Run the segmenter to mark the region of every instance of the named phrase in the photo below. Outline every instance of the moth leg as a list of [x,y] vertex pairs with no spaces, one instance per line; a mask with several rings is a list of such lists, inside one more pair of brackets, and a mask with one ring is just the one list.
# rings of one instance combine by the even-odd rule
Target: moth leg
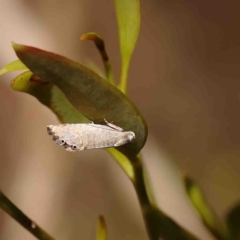
[[123,132],[124,131],[121,127],[117,126],[112,123],[109,123],[104,117],[104,120],[107,126],[108,126],[118,131]]
[[85,148],[86,147],[82,146],[77,150],[81,151],[85,149]]
[[84,141],[80,140],[79,141],[79,149],[77,150],[81,151],[85,149],[85,146]]
[[127,139],[122,139],[120,140],[113,145],[114,147],[118,147],[127,143],[129,142],[125,140]]
[[82,143],[82,150],[87,149],[88,145],[89,145],[88,142],[83,140]]

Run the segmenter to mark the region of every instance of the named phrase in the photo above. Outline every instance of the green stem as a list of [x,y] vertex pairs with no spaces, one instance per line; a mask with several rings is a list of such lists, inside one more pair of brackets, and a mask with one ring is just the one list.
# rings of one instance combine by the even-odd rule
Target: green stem
[[146,228],[150,239],[153,240],[159,240],[158,223],[149,214],[149,209],[152,205],[151,206],[150,200],[148,196],[146,186],[144,180],[143,170],[143,166],[141,161],[139,158],[135,158],[133,162],[134,170],[134,176],[135,178],[133,182],[136,193],[139,201],[143,216]]
[[151,205],[150,200],[148,197],[148,196],[144,180],[143,173],[143,168],[141,160],[138,158],[137,157],[133,163],[134,167],[134,176],[135,178],[133,182],[134,184],[135,189],[137,193],[138,198],[141,205],[142,206],[147,205]]
[[7,213],[11,216],[21,225],[30,232],[37,238],[40,240],[54,240],[54,238],[52,237],[36,224],[35,222],[30,219],[19,209],[5,196],[1,190],[0,191],[0,208],[1,208]]

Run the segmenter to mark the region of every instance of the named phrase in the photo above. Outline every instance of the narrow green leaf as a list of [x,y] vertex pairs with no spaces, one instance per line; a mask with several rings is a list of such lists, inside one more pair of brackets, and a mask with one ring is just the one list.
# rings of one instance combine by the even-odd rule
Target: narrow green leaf
[[138,36],[140,28],[140,4],[139,0],[115,0],[115,5],[119,30],[120,45],[121,53],[121,72],[119,88],[125,93],[127,88],[127,83],[128,71],[132,54],[134,50]]
[[106,224],[105,220],[103,216],[99,216],[98,226],[97,231],[97,236],[96,240],[107,240],[107,231]]
[[111,65],[110,60],[107,53],[105,48],[105,44],[103,38],[99,35],[96,33],[92,32],[84,34],[80,38],[80,40],[92,40],[95,44],[100,54],[104,65],[105,71],[108,81],[114,85],[115,85],[115,82],[113,73]]
[[229,212],[226,217],[226,221],[228,229],[229,237],[230,240],[240,240],[240,202],[238,202]]
[[1,190],[0,191],[0,208],[2,209],[13,218],[21,225],[31,233],[37,238],[41,240],[54,240],[54,238],[52,237],[41,228],[33,221],[30,219],[19,209],[5,196]]
[[121,127],[127,131],[132,131],[135,133],[136,137],[134,141],[118,148],[118,150],[129,156],[136,156],[144,145],[147,137],[147,127],[145,122],[139,111],[129,99],[120,91],[114,86],[103,79],[94,72],[79,64],[62,56],[31,47],[14,44],[14,48],[17,55],[33,73],[45,82],[50,82],[59,88],[71,104],[78,111],[85,115],[89,119],[96,123],[105,124],[104,119]]
[[207,202],[199,186],[190,178],[186,176],[184,178],[185,187],[188,195],[193,205],[199,214],[202,220],[202,221],[208,230],[219,240],[226,239],[226,232],[225,228],[214,212],[214,211]]
[[120,152],[118,151],[114,148],[110,148],[106,150],[108,151],[108,153],[112,156],[124,171],[131,181],[133,181],[135,180],[135,176],[133,166],[130,160],[124,155]]
[[11,82],[11,86],[14,90],[28,93],[35,97],[43,104],[52,110],[57,116],[61,122],[66,123],[74,123],[89,122],[89,120],[75,109],[69,102],[64,95],[56,86],[51,83],[42,81],[40,78],[29,71],[23,73],[18,76]]
[[20,70],[25,70],[28,68],[21,62],[23,61],[17,60],[16,60],[12,62],[3,67],[0,71],[0,76],[8,72]]

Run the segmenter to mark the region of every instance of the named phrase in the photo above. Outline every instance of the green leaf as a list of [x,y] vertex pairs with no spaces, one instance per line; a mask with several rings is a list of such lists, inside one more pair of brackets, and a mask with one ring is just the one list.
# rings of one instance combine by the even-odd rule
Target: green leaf
[[136,137],[134,141],[117,149],[129,157],[136,156],[144,145],[147,137],[147,127],[145,121],[138,110],[130,100],[119,90],[114,86],[103,79],[94,72],[78,63],[61,56],[32,47],[14,44],[14,48],[18,57],[30,70],[44,82],[49,82],[58,87],[74,108],[78,111],[86,116],[90,120],[100,124],[105,124],[104,119],[117,125],[128,131],[132,131],[135,133]]
[[3,67],[0,71],[0,76],[8,72],[20,70],[26,70],[27,68],[20,60],[16,60],[12,62]]
[[103,216],[100,216],[99,219],[98,223],[97,236],[96,240],[107,240],[107,233],[106,224],[105,220]]
[[120,152],[118,151],[114,148],[108,148],[107,150],[110,155],[111,155],[124,171],[131,181],[134,182],[135,180],[135,176],[134,172],[133,165],[130,160],[129,158],[128,158]]
[[199,186],[190,178],[186,176],[184,176],[184,181],[186,190],[189,197],[193,205],[199,214],[202,220],[202,221],[209,231],[218,239],[226,239],[226,232],[225,228],[221,222],[217,217],[210,205],[207,202]]
[[140,28],[140,4],[139,0],[115,0],[115,4],[117,16],[118,25],[119,29],[120,47],[121,51],[121,70],[120,83],[119,87],[124,93],[126,92],[127,84],[128,71],[132,54],[135,47],[139,32]]
[[229,212],[226,217],[226,221],[228,229],[229,237],[230,240],[240,240],[240,202],[238,202]]
[[115,85],[115,82],[111,65],[108,55],[105,48],[105,44],[103,38],[99,35],[96,33],[92,32],[84,34],[80,38],[80,40],[92,40],[95,44],[100,54],[104,65],[105,71],[108,81],[114,85]]
[[63,93],[55,86],[51,83],[42,81],[40,78],[29,71],[23,73],[18,76],[11,82],[11,86],[14,90],[28,93],[35,97],[43,104],[52,110],[57,116],[61,122],[66,123],[75,123],[88,122],[89,120],[75,109],[69,102],[65,97]]

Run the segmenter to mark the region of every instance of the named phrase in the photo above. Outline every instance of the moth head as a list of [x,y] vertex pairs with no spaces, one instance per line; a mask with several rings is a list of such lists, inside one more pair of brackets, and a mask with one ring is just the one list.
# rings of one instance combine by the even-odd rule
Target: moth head
[[130,133],[129,131],[127,137],[129,142],[131,142],[135,137],[135,133],[130,131]]

